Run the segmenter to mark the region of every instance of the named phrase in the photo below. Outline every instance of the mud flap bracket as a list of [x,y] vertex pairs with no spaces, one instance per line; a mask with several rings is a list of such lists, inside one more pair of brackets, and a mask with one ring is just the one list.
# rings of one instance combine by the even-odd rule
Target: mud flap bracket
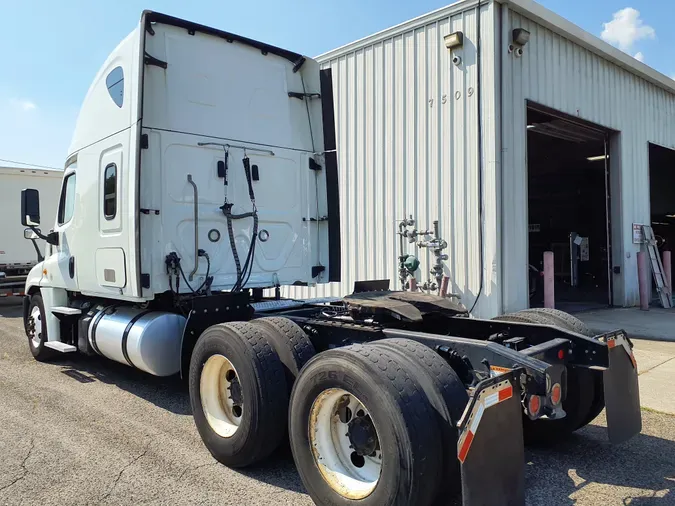
[[459,423],[459,434],[457,450],[461,468],[462,502],[463,506],[521,506],[525,504],[524,483],[524,474],[525,470],[521,396],[518,378],[525,369],[519,368],[479,383]]

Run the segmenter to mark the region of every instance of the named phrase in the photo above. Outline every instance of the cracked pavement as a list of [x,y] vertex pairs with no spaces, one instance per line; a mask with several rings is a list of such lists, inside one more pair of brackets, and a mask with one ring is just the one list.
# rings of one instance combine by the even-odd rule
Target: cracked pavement
[[[30,355],[16,301],[0,300],[0,506],[9,505],[252,505],[312,505],[310,498],[306,495],[287,448],[282,449],[259,468],[233,471],[215,462],[201,442],[192,420],[187,390],[178,378],[157,378],[101,358],[66,356],[55,363],[37,363]],[[619,505],[648,506],[675,505],[675,416],[643,411],[643,433],[624,445],[615,447],[606,442],[602,416],[567,442],[552,449],[531,449],[526,452],[527,505]]]

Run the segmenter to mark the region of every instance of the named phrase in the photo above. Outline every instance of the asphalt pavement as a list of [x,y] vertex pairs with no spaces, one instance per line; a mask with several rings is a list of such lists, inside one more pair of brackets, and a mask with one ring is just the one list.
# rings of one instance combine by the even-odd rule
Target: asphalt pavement
[[[262,466],[244,471],[231,470],[214,461],[202,444],[192,421],[187,390],[178,378],[160,379],[106,360],[72,356],[51,364],[37,363],[30,355],[20,316],[20,307],[9,300],[0,303],[0,505],[190,505],[312,505],[301,484],[288,449],[280,450]],[[603,415],[564,444],[545,449],[528,449],[526,453],[527,505],[675,505],[675,416],[643,410],[643,433],[624,445],[612,446],[606,440]]]

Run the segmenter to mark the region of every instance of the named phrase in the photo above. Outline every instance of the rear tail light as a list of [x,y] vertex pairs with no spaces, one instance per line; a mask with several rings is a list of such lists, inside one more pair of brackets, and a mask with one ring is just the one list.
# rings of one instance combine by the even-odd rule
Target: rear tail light
[[538,417],[542,408],[542,401],[540,396],[533,395],[528,397],[527,406],[528,415],[532,420]]
[[558,405],[561,401],[562,394],[561,385],[557,383],[555,384],[554,384],[551,390],[551,401],[553,405]]

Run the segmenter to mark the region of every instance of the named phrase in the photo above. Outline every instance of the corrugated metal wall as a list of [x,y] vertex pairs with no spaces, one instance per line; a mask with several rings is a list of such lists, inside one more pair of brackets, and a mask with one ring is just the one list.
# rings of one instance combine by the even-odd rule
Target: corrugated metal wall
[[[526,99],[617,131],[610,141],[610,162],[612,201],[613,263],[621,268],[621,276],[614,275],[614,305],[634,305],[638,303],[636,255],[640,247],[632,243],[632,223],[650,223],[648,142],[675,149],[675,95],[639,77],[523,16],[502,6],[506,30],[502,30],[503,110],[503,206],[502,211],[503,233],[503,262],[509,269],[504,269],[503,286],[505,311],[522,309],[528,305],[527,284],[527,157]],[[532,34],[523,56],[518,59],[507,51],[511,29],[524,28]]]
[[[433,220],[439,220],[442,237],[448,241],[446,272],[451,278],[451,291],[461,294],[464,303],[471,307],[479,288],[480,265],[479,244],[479,197],[477,142],[476,59],[477,11],[476,2],[465,2],[441,10],[320,57],[323,66],[333,69],[342,225],[342,283],[309,289],[286,288],[283,295],[294,297],[341,295],[351,293],[355,280],[390,278],[392,287],[398,287],[397,258],[399,254],[397,221],[412,214],[420,229],[431,228]],[[484,228],[485,275],[484,290],[475,314],[496,315],[500,306],[498,237],[497,148],[495,134],[498,130],[495,36],[495,6],[490,2],[481,6],[483,116]],[[452,64],[452,55],[445,47],[443,37],[455,31],[464,32],[464,47],[456,52],[463,60],[459,67]],[[418,254],[423,264],[416,277],[425,282],[434,258],[425,251],[416,252],[411,248],[409,252]]]

